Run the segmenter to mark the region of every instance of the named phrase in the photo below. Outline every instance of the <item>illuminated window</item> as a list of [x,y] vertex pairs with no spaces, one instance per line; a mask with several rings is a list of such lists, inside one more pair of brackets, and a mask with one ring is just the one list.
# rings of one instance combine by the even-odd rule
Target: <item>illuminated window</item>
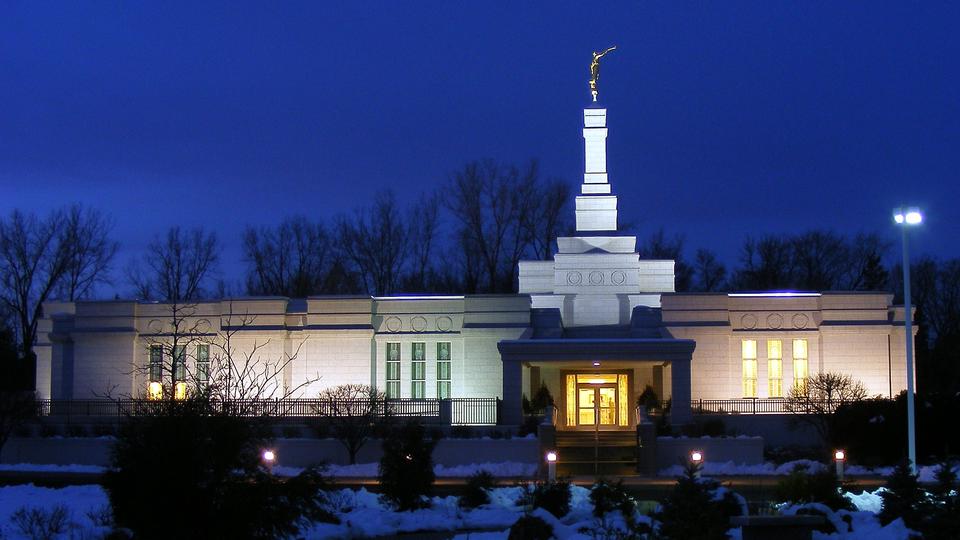
[[576,395],[577,381],[576,375],[569,374],[565,376],[566,381],[565,385],[566,421],[566,425],[569,427],[577,425],[577,399]]
[[400,398],[400,343],[387,343],[386,380],[386,397],[390,399]]
[[793,341],[793,378],[795,390],[799,393],[805,392],[807,381],[809,376],[808,357],[808,344],[806,339],[797,339]]
[[756,340],[742,340],[742,375],[743,393],[744,397],[757,397],[757,344]]
[[437,345],[437,397],[440,399],[449,399],[451,395],[451,343],[447,342],[439,342]]
[[412,343],[411,384],[411,397],[419,399],[425,398],[426,361],[425,354],[425,343],[419,342],[417,343]]
[[162,379],[162,372],[163,350],[162,345],[152,345],[150,348],[149,380],[149,382],[161,383]]
[[198,385],[206,385],[209,380],[209,345],[197,345],[197,356],[196,360],[197,364],[196,375]]
[[769,340],[767,343],[768,369],[768,387],[769,397],[783,397],[782,378],[782,341],[778,340]]

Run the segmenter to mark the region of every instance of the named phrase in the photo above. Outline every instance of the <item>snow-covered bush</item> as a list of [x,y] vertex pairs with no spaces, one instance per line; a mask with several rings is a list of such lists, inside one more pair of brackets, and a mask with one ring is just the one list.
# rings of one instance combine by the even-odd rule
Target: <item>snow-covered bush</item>
[[488,491],[494,487],[494,478],[492,474],[485,470],[480,470],[472,475],[468,478],[462,491],[459,498],[459,507],[470,509],[489,503],[490,499]]
[[165,402],[152,409],[151,414],[124,419],[112,452],[112,469],[105,474],[104,487],[108,492],[117,525],[131,529],[138,538],[203,538],[276,537],[295,533],[301,519],[322,519],[326,517],[320,509],[319,491],[326,486],[317,471],[306,470],[298,477],[283,482],[266,472],[260,464],[260,453],[265,444],[263,426],[254,420],[225,412],[201,396],[185,400]]
[[913,530],[919,530],[923,517],[922,512],[926,502],[926,494],[920,487],[917,476],[911,471],[909,461],[903,460],[898,464],[893,473],[888,479],[885,491],[881,494],[883,505],[879,516],[881,523],[885,525],[898,518],[902,518],[905,524]]
[[730,517],[744,514],[740,503],[733,493],[720,487],[717,482],[699,477],[699,465],[689,464],[685,470],[684,475],[679,478],[673,490],[662,503],[659,511],[653,516],[659,523],[657,530],[659,537],[665,540],[687,540],[691,539],[712,540],[726,540]]
[[838,489],[838,480],[833,470],[827,469],[822,469],[811,472],[798,468],[780,479],[777,484],[775,492],[777,501],[797,504],[812,503],[823,503],[835,511],[842,509],[851,510],[852,506],[849,500],[841,495]]
[[529,506],[533,508],[542,508],[558,518],[565,516],[570,510],[571,499],[570,482],[565,480],[556,480],[558,481],[538,482],[528,487],[518,504],[525,506]]
[[592,487],[590,494],[590,500],[593,505],[593,516],[601,518],[610,512],[619,510],[627,521],[632,519],[635,508],[635,502],[624,487],[622,479],[615,483],[611,483],[603,479],[599,479]]
[[539,517],[531,515],[525,515],[516,521],[509,531],[508,540],[550,540],[553,536],[553,529],[551,525]]
[[412,510],[428,505],[427,498],[431,493],[435,476],[432,458],[432,453],[436,442],[425,437],[425,431],[422,425],[411,422],[390,431],[383,441],[383,453],[379,468],[379,483],[385,499],[401,511]]

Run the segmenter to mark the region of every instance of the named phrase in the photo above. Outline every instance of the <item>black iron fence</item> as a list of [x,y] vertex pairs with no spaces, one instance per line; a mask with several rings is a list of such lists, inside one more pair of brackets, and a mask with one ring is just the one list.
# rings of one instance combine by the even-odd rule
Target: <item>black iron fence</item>
[[839,401],[821,401],[795,402],[782,398],[742,398],[738,399],[700,399],[691,401],[692,414],[788,414],[792,412],[791,407],[798,413],[819,411],[832,412],[838,408],[843,402]]
[[[381,417],[417,418],[426,423],[453,425],[496,425],[499,419],[500,403],[499,398],[454,398],[450,399],[392,399],[373,402],[361,400],[280,399],[215,401],[210,403],[216,412],[237,414],[254,417],[289,418],[320,418],[334,416],[357,416],[369,413]],[[37,400],[37,415],[44,417],[115,417],[136,416],[162,413],[170,403],[158,400],[128,399],[48,400]]]

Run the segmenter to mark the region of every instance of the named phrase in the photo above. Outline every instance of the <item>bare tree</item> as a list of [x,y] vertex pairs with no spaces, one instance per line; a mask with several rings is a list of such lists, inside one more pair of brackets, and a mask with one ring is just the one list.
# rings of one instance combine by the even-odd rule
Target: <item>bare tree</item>
[[66,210],[57,210],[42,218],[16,210],[6,219],[0,221],[0,302],[15,321],[22,357],[31,356],[43,303],[52,298],[57,291],[62,291],[70,300],[87,294],[96,283],[103,280],[117,246],[108,239],[109,223],[99,212],[83,210],[79,205]]
[[884,260],[889,254],[892,244],[875,233],[858,233],[848,245],[847,267],[843,273],[842,279],[839,288],[843,290],[861,291],[886,291],[890,278],[889,273],[884,265]]
[[14,432],[28,420],[36,415],[36,396],[34,392],[24,391],[14,391],[0,390],[0,455],[2,455],[2,449]]
[[570,183],[559,179],[551,179],[544,184],[536,186],[534,195],[536,203],[527,215],[526,227],[534,256],[540,260],[550,259],[552,255],[552,247],[557,237],[570,233],[573,228],[569,203],[572,197]]
[[[119,396],[169,401],[197,397],[228,409],[230,415],[251,416],[283,413],[272,409],[276,400],[297,396],[305,386],[319,380],[319,376],[307,379],[294,386],[285,376],[302,349],[303,341],[295,343],[278,353],[274,350],[272,339],[258,334],[248,338],[243,334],[256,324],[256,315],[235,312],[233,300],[227,302],[227,311],[213,315],[201,311],[202,303],[171,303],[162,328],[154,328],[152,333],[143,333],[148,361],[145,365],[133,364],[132,374],[157,386],[143,388],[133,396]],[[212,329],[211,316],[218,317],[219,326]],[[106,396],[112,397],[112,390]]]
[[809,425],[817,432],[822,444],[826,447],[834,441],[836,433],[835,412],[839,407],[867,399],[867,392],[861,382],[846,374],[823,372],[814,375],[804,382],[795,385],[791,390],[785,404],[786,410],[795,415],[795,422]]
[[178,225],[170,228],[163,237],[157,237],[147,246],[147,252],[140,263],[134,263],[127,271],[128,278],[139,298],[172,302],[189,302],[203,297],[219,262],[220,247],[215,232],[206,233],[201,226],[184,232]]
[[770,290],[790,287],[792,279],[792,245],[790,241],[776,236],[769,236],[759,239],[747,238],[741,251],[741,266],[734,275],[733,284],[738,290]]
[[408,222],[408,235],[409,272],[406,282],[406,290],[424,292],[429,289],[428,279],[435,270],[433,260],[436,250],[437,231],[439,226],[439,217],[440,201],[439,194],[435,193],[423,196],[410,208]]
[[829,231],[809,231],[792,239],[791,253],[793,275],[789,281],[789,286],[805,290],[834,290],[840,287],[843,275],[850,266],[849,249],[843,237]]
[[344,216],[339,219],[337,228],[340,244],[340,248],[349,262],[354,265],[363,278],[367,294],[384,295],[394,293],[400,285],[408,253],[408,239],[409,229],[403,218],[394,195],[388,191],[377,196],[372,207],[358,209],[353,216]]
[[684,240],[681,235],[677,235],[672,238],[667,238],[662,228],[651,235],[638,249],[641,259],[660,259],[675,260],[675,291],[684,292],[690,290],[694,270],[683,260],[683,248]]
[[325,292],[325,285],[334,256],[334,247],[324,226],[320,223],[311,223],[303,215],[284,219],[275,229],[265,227],[258,229],[248,227],[244,233],[243,240],[244,258],[249,265],[247,277],[247,292],[252,295],[275,295],[291,297],[304,297]]
[[718,261],[714,253],[706,249],[700,248],[697,252],[693,271],[696,278],[696,290],[700,292],[713,292],[721,290],[725,286],[726,273],[726,269],[722,263]]
[[332,430],[334,436],[341,442],[348,453],[351,465],[356,463],[356,456],[365,443],[374,436],[385,420],[388,413],[385,394],[370,386],[358,384],[347,384],[326,389],[319,394],[318,412]]
[[445,203],[459,225],[457,237],[461,244],[461,249],[479,263],[487,281],[486,292],[512,292],[515,270],[519,261],[528,250],[531,243],[529,223],[532,219],[532,213],[539,202],[535,198],[539,174],[537,162],[532,160],[524,169],[513,166],[502,166],[489,160],[481,162],[471,162],[454,174],[450,182]]
[[109,269],[119,245],[109,237],[113,225],[113,221],[97,210],[83,207],[79,205],[74,205],[65,210],[61,241],[71,248],[65,276],[58,287],[58,296],[63,299],[72,301],[89,296],[97,284],[106,283]]

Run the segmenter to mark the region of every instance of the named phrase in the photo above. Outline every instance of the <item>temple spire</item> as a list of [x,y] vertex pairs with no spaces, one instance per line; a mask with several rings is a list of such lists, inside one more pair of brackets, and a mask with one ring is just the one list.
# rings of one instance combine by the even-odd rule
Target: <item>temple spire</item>
[[611,194],[611,187],[608,180],[606,157],[606,143],[607,133],[605,108],[585,108],[584,112],[585,166],[584,178],[580,195],[576,197],[576,232],[617,231],[617,197]]

